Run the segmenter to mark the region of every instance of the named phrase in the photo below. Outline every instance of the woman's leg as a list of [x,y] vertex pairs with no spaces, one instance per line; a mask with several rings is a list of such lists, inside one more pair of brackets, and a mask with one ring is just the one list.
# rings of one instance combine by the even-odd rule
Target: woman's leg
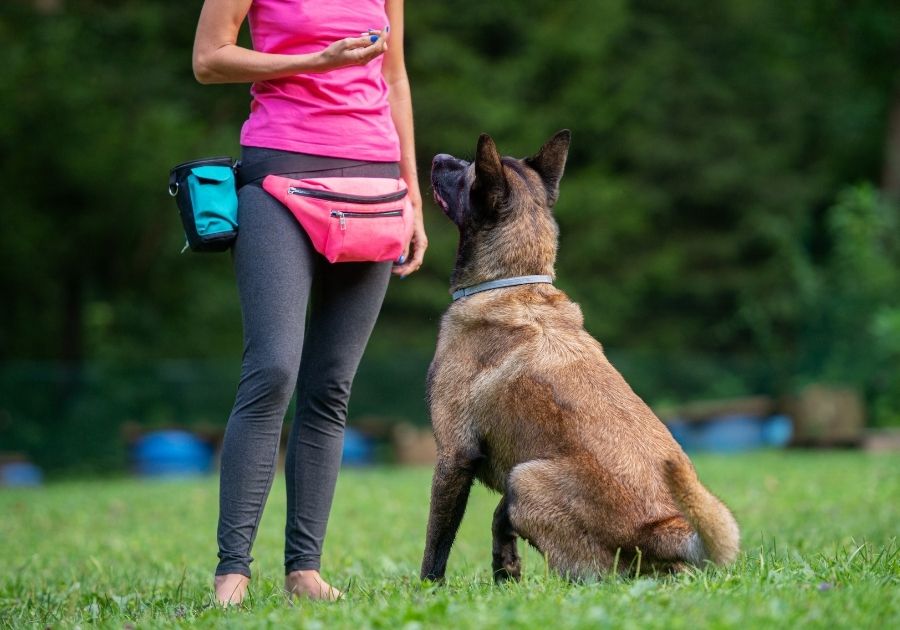
[[285,470],[288,494],[285,557],[286,575],[298,571],[317,571],[342,453],[344,428],[352,381],[381,307],[390,276],[391,263],[348,263],[330,264],[318,258],[310,306],[310,315],[297,386],[297,410],[289,439]]
[[[303,341],[306,310],[316,255],[306,235],[290,213],[258,185],[249,185],[239,190],[240,231],[234,247],[234,264],[241,304],[244,330],[244,348],[241,375],[235,403],[227,425],[221,459],[220,506],[218,530],[219,560],[216,576],[250,576],[251,549],[273,477],[282,424],[296,381]],[[227,594],[225,601],[241,598]]]

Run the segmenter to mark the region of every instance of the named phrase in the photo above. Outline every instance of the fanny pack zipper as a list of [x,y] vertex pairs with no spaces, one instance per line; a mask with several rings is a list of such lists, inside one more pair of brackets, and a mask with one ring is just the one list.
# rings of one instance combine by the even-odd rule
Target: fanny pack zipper
[[408,191],[405,189],[392,193],[376,196],[365,196],[332,192],[292,186],[287,189],[288,194],[305,196],[329,201],[344,202],[349,202],[363,204],[376,204],[397,201],[406,197]]
[[330,217],[339,218],[339,224],[342,231],[346,229],[346,217],[357,218],[381,218],[385,217],[402,216],[402,211],[401,209],[376,212],[359,212],[347,211],[331,210]]

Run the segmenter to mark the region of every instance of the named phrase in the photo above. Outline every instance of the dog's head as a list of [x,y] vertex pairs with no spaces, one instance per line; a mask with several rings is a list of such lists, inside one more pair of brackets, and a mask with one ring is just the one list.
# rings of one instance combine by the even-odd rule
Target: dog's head
[[474,161],[470,163],[446,154],[439,154],[433,159],[431,178],[435,200],[461,232],[455,269],[451,281],[451,290],[485,281],[514,276],[545,274],[552,276],[557,248],[558,229],[551,211],[557,199],[570,141],[570,132],[564,129],[555,135],[533,156],[522,159],[501,157],[492,138],[485,133],[480,136]]

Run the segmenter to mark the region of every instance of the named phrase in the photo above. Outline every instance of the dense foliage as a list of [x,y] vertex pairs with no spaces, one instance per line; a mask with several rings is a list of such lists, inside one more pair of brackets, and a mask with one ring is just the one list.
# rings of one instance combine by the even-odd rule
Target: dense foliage
[[[414,95],[421,180],[426,192],[429,158],[439,151],[471,156],[478,132],[489,131],[506,154],[527,155],[557,128],[572,128],[573,146],[557,212],[562,231],[558,281],[584,308],[587,324],[640,392],[651,400],[753,392],[784,393],[811,379],[848,382],[864,389],[878,422],[898,422],[900,400],[895,365],[900,351],[900,251],[896,205],[879,192],[891,109],[900,106],[900,4],[886,0],[806,3],[736,0],[708,4],[654,1],[562,2],[464,0],[407,4],[407,54]],[[88,425],[112,431],[125,416],[147,422],[223,420],[233,391],[240,348],[240,318],[228,256],[182,256],[179,224],[163,183],[170,165],[197,156],[237,153],[237,131],[247,112],[247,86],[198,86],[190,73],[190,49],[200,2],[15,0],[0,7],[0,35],[7,46],[0,84],[0,142],[4,150],[0,283],[0,431],[4,443],[31,450],[58,435],[78,435],[93,444]],[[442,309],[457,235],[430,202],[426,220],[432,245],[423,271],[393,285],[359,382],[354,411],[423,420],[423,376]],[[204,386],[217,373],[215,403],[190,404],[165,396],[169,376],[187,389]],[[170,359],[217,360],[230,367],[212,369]],[[136,373],[146,395],[131,397]]]

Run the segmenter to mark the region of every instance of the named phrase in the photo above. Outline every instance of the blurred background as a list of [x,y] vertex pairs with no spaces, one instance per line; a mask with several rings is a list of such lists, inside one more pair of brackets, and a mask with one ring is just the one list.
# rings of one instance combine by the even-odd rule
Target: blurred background
[[[418,155],[430,248],[422,271],[392,286],[353,391],[347,461],[429,461],[424,384],[455,253],[457,232],[430,200],[429,163],[438,151],[471,158],[479,132],[490,132],[505,155],[527,156],[560,127],[574,134],[557,213],[561,231],[557,284],[583,307],[587,329],[603,343],[612,361],[688,447],[732,450],[762,446],[888,446],[900,422],[900,7],[895,0],[784,2],[774,0],[537,2],[532,0],[407,2],[407,57],[414,98]],[[179,162],[212,155],[238,155],[238,134],[249,105],[248,85],[199,86],[191,74],[191,46],[201,1],[125,0],[3,0],[0,17],[4,56],[0,72],[0,414],[0,466],[20,482],[58,475],[154,471],[147,452],[186,453],[206,469],[226,423],[240,372],[241,321],[229,254],[180,254],[184,239],[174,204],[166,192],[168,168]]]

